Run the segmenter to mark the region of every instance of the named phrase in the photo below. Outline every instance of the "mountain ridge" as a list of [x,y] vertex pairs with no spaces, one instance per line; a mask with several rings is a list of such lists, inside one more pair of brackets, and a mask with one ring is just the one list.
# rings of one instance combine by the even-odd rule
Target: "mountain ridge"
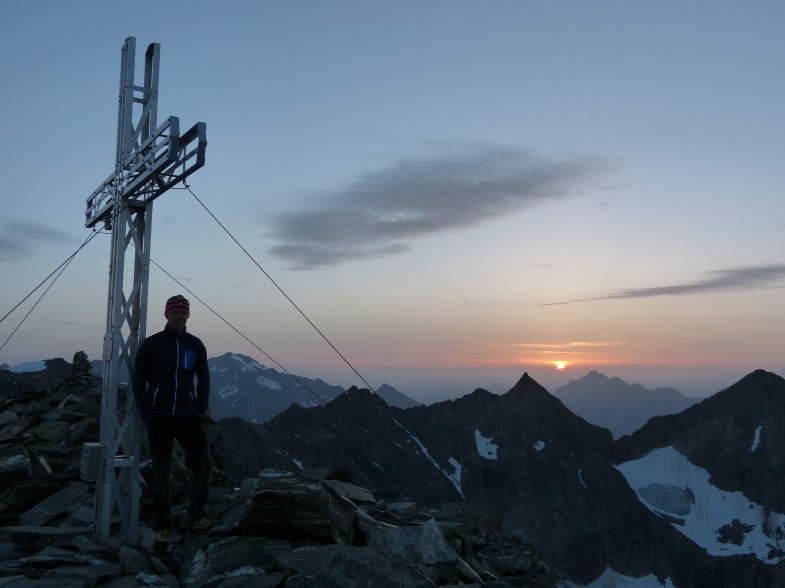
[[[785,378],[759,369],[681,413],[654,418],[634,434],[615,441],[611,432],[580,417],[526,373],[505,393],[497,395],[480,388],[457,399],[405,409],[392,407],[370,391],[353,387],[330,402],[306,408],[295,403],[263,425],[233,418],[211,423],[220,467],[240,488],[283,476],[303,480],[306,493],[313,475],[358,484],[373,494],[374,513],[388,508],[424,517],[437,510],[464,523],[462,534],[449,536],[451,525],[443,527],[458,552],[469,558],[476,549],[492,550],[495,536],[508,552],[514,545],[534,547],[562,578],[559,588],[573,588],[614,578],[649,578],[647,586],[690,588],[751,586],[773,588],[785,585],[785,517],[780,480],[785,456]],[[73,363],[50,361],[46,373],[31,375],[31,386],[68,368],[55,396],[43,389],[15,393],[2,405],[3,455],[27,460],[50,485],[59,482],[43,471],[43,463],[73,471],[76,439],[94,440],[99,406],[82,395],[87,386],[97,396],[100,392],[82,372],[90,368],[86,356]],[[3,475],[15,479],[25,472],[1,459]],[[0,494],[7,505],[30,495],[17,490]],[[482,531],[466,533],[466,524],[482,525]],[[66,438],[75,447],[58,446]],[[271,532],[254,525],[254,533]],[[233,528],[228,520],[221,529]]]
[[[719,554],[733,547],[731,556],[708,555],[692,533],[690,494],[696,496],[703,512],[710,508],[710,493],[720,491],[713,479],[723,472],[723,462],[742,464],[750,447],[736,448],[735,460],[725,456],[679,467],[681,471],[706,470],[706,482],[689,479],[632,487],[638,462],[667,442],[666,425],[660,437],[646,435],[615,441],[608,430],[586,422],[526,374],[506,393],[498,396],[480,388],[460,398],[404,410],[389,407],[369,392],[354,388],[328,405],[309,409],[294,406],[263,425],[247,426],[237,422],[226,428],[227,444],[244,467],[253,471],[252,460],[241,455],[240,445],[250,443],[265,455],[256,467],[337,467],[360,484],[391,497],[409,496],[421,504],[468,500],[498,508],[499,533],[533,544],[570,577],[582,583],[596,579],[608,569],[635,577],[650,573],[659,578],[672,578],[676,586],[744,586],[750,569],[776,577],[781,576],[785,516],[770,514],[767,531],[754,517],[775,505],[775,493],[758,492],[759,502],[737,512],[751,514],[751,521],[729,510],[736,520],[724,518],[721,509],[710,516],[717,526],[697,538]],[[738,391],[727,401],[729,407],[749,396],[751,389],[769,386],[785,398],[785,380],[773,374],[754,374],[729,388]],[[683,424],[684,431],[707,429],[719,435],[728,430],[728,423],[716,423],[711,414],[693,410]],[[771,441],[766,444],[767,480],[773,481],[782,470],[776,468],[785,451]],[[232,437],[246,426],[254,436],[239,443]],[[754,487],[741,474],[737,481],[747,493]],[[765,408],[757,405],[751,418],[765,418]],[[669,461],[691,459],[674,449]],[[652,419],[650,429],[672,417]],[[678,450],[680,441],[677,431],[672,443]],[[700,448],[710,457],[712,444]],[[719,393],[713,403],[722,403],[724,396]],[[659,470],[641,465],[650,474]],[[671,488],[685,488],[681,495]],[[722,584],[732,578],[739,583]],[[785,430],[776,438],[785,440]]]
[[[213,380],[211,402],[213,416],[218,419],[237,416],[253,422],[265,422],[295,402],[303,406],[312,406],[329,402],[344,391],[343,387],[330,384],[321,379],[289,374],[267,367],[250,357],[236,353],[226,353],[208,360]],[[616,439],[634,432],[654,416],[677,413],[701,399],[689,398],[672,388],[657,388],[650,390],[637,383],[629,384],[617,377],[607,377],[594,369],[584,376],[558,388],[553,392],[570,410],[593,424],[609,429]],[[422,403],[385,382],[375,392],[390,405],[406,409]],[[471,388],[462,388],[456,384],[451,389],[453,396],[459,397],[469,392]],[[497,386],[481,388],[498,395],[510,389]],[[93,360],[94,373],[100,376],[102,372],[102,360]],[[44,360],[21,365],[38,369],[46,366]],[[14,370],[17,366],[9,366],[5,369]]]
[[660,387],[650,390],[639,384],[630,384],[617,377],[608,377],[596,370],[591,370],[586,376],[557,388],[553,394],[560,399],[574,412],[582,416],[591,422],[609,429],[617,439],[633,432],[641,427],[652,417],[680,412],[699,401],[685,396],[676,389],[669,387]]

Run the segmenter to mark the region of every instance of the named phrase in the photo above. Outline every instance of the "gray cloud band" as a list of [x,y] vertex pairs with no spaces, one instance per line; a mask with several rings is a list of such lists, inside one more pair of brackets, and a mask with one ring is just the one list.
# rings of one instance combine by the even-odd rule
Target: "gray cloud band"
[[704,280],[689,283],[666,286],[621,290],[617,292],[591,297],[540,305],[541,306],[561,305],[596,300],[622,299],[629,298],[643,298],[661,296],[673,296],[737,290],[756,289],[765,287],[776,286],[785,279],[785,265],[779,264],[764,265],[733,268],[711,272],[711,277]]
[[525,150],[502,147],[476,147],[451,156],[398,162],[386,169],[366,174],[344,189],[319,195],[320,205],[311,209],[284,213],[275,219],[272,233],[280,243],[269,251],[297,269],[336,265],[355,259],[397,254],[410,250],[413,239],[427,235],[470,227],[550,201],[574,196],[591,189],[597,189],[600,180],[610,168],[607,162],[589,158],[557,162],[544,160]]
[[0,262],[12,262],[33,255],[36,249],[36,244],[40,242],[47,242],[64,243],[68,241],[68,236],[64,233],[41,224],[29,221],[10,219],[0,219]]

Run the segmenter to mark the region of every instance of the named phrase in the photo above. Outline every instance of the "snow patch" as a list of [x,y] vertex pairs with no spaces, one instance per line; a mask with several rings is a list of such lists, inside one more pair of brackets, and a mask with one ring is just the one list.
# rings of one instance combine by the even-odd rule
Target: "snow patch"
[[671,446],[654,450],[642,458],[616,466],[636,492],[640,501],[654,513],[670,520],[675,529],[706,550],[710,555],[721,556],[752,554],[767,563],[776,563],[783,560],[782,551],[785,546],[785,516],[766,509],[751,501],[740,492],[727,492],[710,485],[708,472],[694,465]]
[[239,392],[237,386],[230,385],[232,386],[225,386],[219,389],[218,393],[221,398],[226,398],[234,395]]
[[461,494],[463,496],[461,489],[461,480],[462,466],[457,460],[452,457],[448,458],[448,463],[453,466],[454,470],[453,474],[448,474],[448,476]]
[[264,369],[264,366],[259,363],[255,360],[239,355],[235,354],[231,354],[230,357],[234,360],[240,363],[240,367],[241,371],[255,371],[259,370]]
[[427,449],[417,437],[402,425],[395,419],[393,421],[409,436],[410,442],[413,441],[417,444],[423,454],[454,486],[461,497],[465,498],[460,483],[461,466],[453,457],[449,458],[448,462],[453,465],[454,471],[450,473],[443,469],[430,454]]
[[261,386],[266,387],[272,390],[278,390],[282,389],[281,384],[263,376],[259,376],[254,380]]
[[753,443],[750,449],[751,452],[755,452],[758,448],[760,444],[760,441],[762,426],[758,426],[755,430]]
[[479,430],[475,430],[475,441],[478,453],[482,457],[489,460],[496,460],[498,459],[497,455],[498,445],[494,444],[492,438],[483,437]]

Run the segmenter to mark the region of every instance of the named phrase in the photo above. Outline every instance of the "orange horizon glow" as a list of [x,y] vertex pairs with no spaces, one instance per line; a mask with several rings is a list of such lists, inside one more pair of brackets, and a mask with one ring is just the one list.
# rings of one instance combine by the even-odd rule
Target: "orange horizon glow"
[[[442,348],[434,345],[368,349],[348,355],[354,365],[371,369],[383,368],[396,369],[511,369],[540,369],[566,375],[566,370],[573,372],[584,370],[612,370],[618,368],[655,368],[659,367],[686,368],[730,367],[736,363],[722,360],[706,361],[701,358],[667,357],[660,353],[652,357],[638,357],[618,342],[599,342],[540,343],[526,344],[446,345]],[[299,349],[291,352],[294,359],[284,358],[284,363],[307,363],[314,367],[332,367],[340,364],[332,354]],[[270,363],[261,358],[257,358],[263,364]]]

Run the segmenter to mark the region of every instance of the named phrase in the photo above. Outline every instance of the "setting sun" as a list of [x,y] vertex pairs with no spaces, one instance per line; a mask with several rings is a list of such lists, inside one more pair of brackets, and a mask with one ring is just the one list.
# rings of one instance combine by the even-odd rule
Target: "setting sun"
[[566,365],[565,362],[560,361],[555,364],[556,369],[561,370],[565,369]]

